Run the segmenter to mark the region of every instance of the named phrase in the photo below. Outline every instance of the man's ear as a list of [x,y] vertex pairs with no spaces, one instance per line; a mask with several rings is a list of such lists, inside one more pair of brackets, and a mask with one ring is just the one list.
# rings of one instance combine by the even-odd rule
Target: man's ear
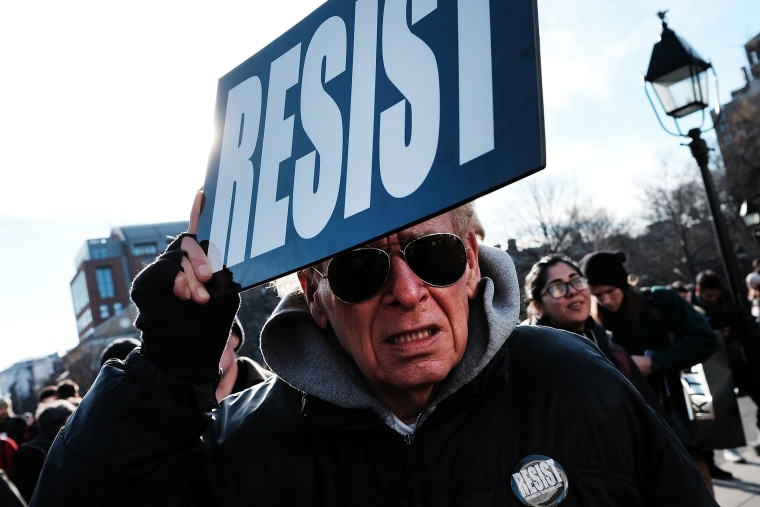
[[473,299],[476,297],[478,290],[478,286],[481,279],[481,275],[478,258],[479,246],[476,235],[471,231],[467,236],[465,244],[468,248],[466,253],[467,259],[468,269],[466,273],[467,279],[467,294],[469,299]]
[[304,294],[311,314],[317,326],[323,329],[327,329],[328,325],[328,321],[327,316],[323,309],[320,295],[318,291],[319,284],[306,270],[298,271],[298,277],[302,290]]

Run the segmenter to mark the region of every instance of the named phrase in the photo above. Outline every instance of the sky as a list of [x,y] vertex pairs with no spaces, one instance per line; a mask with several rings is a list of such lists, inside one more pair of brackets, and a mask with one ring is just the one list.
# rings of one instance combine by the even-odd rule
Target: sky
[[[75,273],[75,258],[87,239],[105,237],[117,226],[186,220],[194,193],[203,185],[211,142],[217,80],[301,20],[323,2],[319,0],[201,2],[182,0],[116,2],[39,0],[35,2],[3,2],[0,8],[0,160],[3,185],[0,218],[0,371],[18,361],[68,350],[78,343],[69,284]],[[663,179],[663,165],[688,167],[693,161],[688,150],[661,129],[647,100],[641,78],[661,30],[657,12],[668,8],[668,24],[717,70],[720,103],[729,102],[731,92],[745,85],[741,68],[747,65],[743,44],[760,32],[760,3],[756,0],[686,0],[619,2],[604,0],[538,0],[540,45],[547,152],[547,169],[478,200],[476,205],[488,233],[487,242],[502,243],[517,233],[513,210],[527,206],[530,185],[554,184],[566,190],[567,198],[576,197],[608,210],[621,219],[641,216],[641,184]]]

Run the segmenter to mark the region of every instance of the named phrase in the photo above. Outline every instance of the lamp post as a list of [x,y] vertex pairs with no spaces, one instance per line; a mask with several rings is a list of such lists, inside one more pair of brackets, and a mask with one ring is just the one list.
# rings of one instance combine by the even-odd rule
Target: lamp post
[[[711,64],[703,59],[665,23],[666,10],[657,14],[662,22],[662,33],[658,42],[654,45],[647,73],[644,77],[646,94],[661,126],[669,134],[689,139],[688,145],[701,173],[724,268],[729,280],[731,296],[741,316],[742,332],[748,337],[754,337],[752,355],[760,362],[760,330],[751,315],[746,293],[746,286],[731,245],[725,220],[721,212],[712,176],[708,167],[708,148],[701,136],[701,127],[691,128],[684,136],[678,123],[679,119],[696,112],[701,112],[703,126],[708,102],[708,70],[712,70],[713,77],[717,79]],[[664,125],[652,100],[646,82],[653,88],[665,113],[674,119],[677,132],[673,132]]]

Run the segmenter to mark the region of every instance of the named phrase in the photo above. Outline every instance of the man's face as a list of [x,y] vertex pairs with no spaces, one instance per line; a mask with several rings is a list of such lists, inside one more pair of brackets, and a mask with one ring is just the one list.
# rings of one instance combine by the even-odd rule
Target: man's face
[[446,287],[433,287],[420,280],[398,253],[407,241],[433,233],[455,233],[450,215],[445,214],[367,245],[385,250],[391,254],[390,272],[380,291],[365,302],[351,305],[338,299],[332,292],[327,278],[318,278],[310,282],[301,274],[301,280],[313,317],[320,327],[332,326],[341,345],[354,360],[361,373],[382,400],[406,395],[415,390],[421,396],[429,395],[435,385],[444,379],[450,371],[462,358],[468,338],[468,300],[475,297],[480,274],[477,258],[478,246],[475,236],[462,238],[468,249],[466,253],[467,263],[464,274],[453,285]]
[[591,293],[596,299],[598,304],[608,311],[615,312],[621,307],[624,296],[624,293],[622,289],[611,285],[590,285]]

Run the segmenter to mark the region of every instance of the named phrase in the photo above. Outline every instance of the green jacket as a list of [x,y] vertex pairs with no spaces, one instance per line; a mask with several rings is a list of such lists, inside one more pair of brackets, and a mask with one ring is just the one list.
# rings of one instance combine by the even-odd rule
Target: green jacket
[[641,303],[638,322],[630,322],[624,314],[624,308],[631,293],[626,293],[623,308],[614,314],[604,313],[604,325],[613,335],[613,341],[620,345],[633,355],[650,355],[657,370],[668,373],[676,372],[702,362],[711,356],[717,348],[717,337],[707,321],[692,305],[673,290],[662,286],[655,286],[650,289],[636,291]]

